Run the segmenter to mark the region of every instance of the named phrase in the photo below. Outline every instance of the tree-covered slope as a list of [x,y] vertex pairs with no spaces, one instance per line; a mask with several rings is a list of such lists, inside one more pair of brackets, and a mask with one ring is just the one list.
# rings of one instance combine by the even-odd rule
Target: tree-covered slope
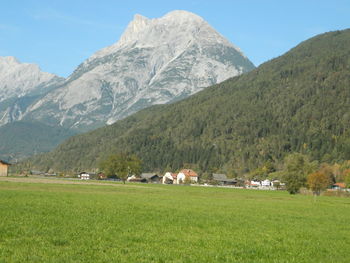
[[0,127],[0,159],[8,160],[14,162],[29,156],[33,154],[33,152],[46,152],[57,146],[61,142],[65,139],[75,134],[75,133],[61,127],[52,127],[39,122],[31,122],[19,121],[17,122],[12,122]]
[[39,156],[32,160],[36,167],[50,167],[56,170],[76,170],[97,167],[98,161],[115,152],[129,152],[138,155],[143,161],[145,170],[169,167],[176,169],[182,167],[186,163],[196,164],[203,170],[214,168],[242,170],[246,168],[253,168],[268,160],[279,161],[289,152],[298,151],[310,154],[314,158],[323,161],[350,159],[350,30],[325,33],[305,41],[282,56],[266,63],[251,72],[211,87],[185,100],[169,105],[157,106],[144,110],[110,126],[70,138],[51,153]]

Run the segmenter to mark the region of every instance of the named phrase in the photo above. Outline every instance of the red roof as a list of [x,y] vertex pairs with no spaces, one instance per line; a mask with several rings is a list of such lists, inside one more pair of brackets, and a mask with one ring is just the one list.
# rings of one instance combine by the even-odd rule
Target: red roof
[[335,183],[334,186],[338,186],[340,188],[346,188],[346,187],[345,183]]
[[198,174],[194,171],[190,169],[184,169],[179,172],[182,173],[187,177],[189,176],[190,177],[198,177]]

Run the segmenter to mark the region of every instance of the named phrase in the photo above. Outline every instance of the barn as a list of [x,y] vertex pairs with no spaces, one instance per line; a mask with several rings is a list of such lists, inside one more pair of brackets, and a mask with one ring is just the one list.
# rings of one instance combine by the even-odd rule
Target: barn
[[10,164],[2,160],[0,160],[0,176],[8,176],[8,171]]

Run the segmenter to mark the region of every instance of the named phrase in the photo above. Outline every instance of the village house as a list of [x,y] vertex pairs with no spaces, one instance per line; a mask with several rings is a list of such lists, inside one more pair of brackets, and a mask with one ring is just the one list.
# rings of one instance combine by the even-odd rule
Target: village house
[[190,182],[195,183],[199,182],[198,181],[198,174],[192,170],[190,169],[183,169],[178,173],[176,173],[166,172],[162,178],[162,183],[165,184],[180,184],[185,182],[186,178],[189,178]]
[[345,183],[339,182],[337,183],[336,183],[332,185],[332,189],[337,190],[341,190],[346,188],[346,187]]
[[0,160],[0,176],[8,176],[8,171],[10,164],[2,160]]
[[273,190],[279,189],[283,189],[285,186],[285,184],[280,182],[279,180],[272,180],[266,179],[262,181],[253,181],[255,180],[249,181],[249,180],[245,182],[245,186],[248,188],[268,189]]
[[106,177],[103,173],[99,173],[97,174],[98,173],[86,172],[82,172],[77,176],[82,180],[102,180],[107,179],[107,175]]
[[261,186],[267,188],[271,186],[271,181],[267,179],[266,179],[262,181],[261,182]]
[[132,175],[128,177],[126,181],[129,182],[136,182],[143,183],[147,183],[147,180],[145,178],[141,178],[134,175]]
[[245,186],[249,188],[257,188],[261,186],[261,183],[259,181],[255,181],[254,180],[250,181],[247,181],[245,182]]
[[103,172],[102,174],[101,172],[97,174],[97,179],[99,180],[103,180],[107,179],[107,177]]
[[85,172],[81,172],[78,176],[81,180],[89,180],[90,178],[90,174]]
[[271,184],[274,188],[278,190],[279,189],[283,189],[285,188],[285,184],[281,182],[282,181],[276,179],[275,181],[274,179],[271,183]]
[[189,178],[190,182],[193,183],[197,183],[198,181],[198,174],[194,171],[190,169],[182,169],[177,175],[177,180],[176,178],[177,184],[182,183],[187,179],[185,178]]
[[235,179],[231,179],[227,178],[226,174],[212,174],[213,178],[213,181],[219,184],[220,185],[235,185],[237,184],[237,180]]
[[162,178],[155,173],[142,173],[141,175],[141,179],[145,179],[147,183],[158,183],[160,182]]
[[162,184],[174,184],[174,180],[175,182],[176,183],[177,176],[178,175],[170,172],[166,172],[162,178]]

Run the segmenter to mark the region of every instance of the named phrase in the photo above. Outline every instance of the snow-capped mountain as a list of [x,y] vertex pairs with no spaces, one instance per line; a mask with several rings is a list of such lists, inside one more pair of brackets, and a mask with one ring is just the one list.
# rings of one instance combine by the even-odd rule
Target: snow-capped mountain
[[41,71],[38,65],[25,63],[21,63],[15,58],[10,56],[8,57],[0,57],[0,125],[2,125],[19,119],[23,116],[26,106],[30,105],[30,100],[37,96],[42,95],[50,91],[52,86],[55,86],[63,81],[63,78],[60,78],[53,74],[44,72]]
[[80,130],[87,130],[114,122],[150,105],[166,103],[183,98],[195,93],[208,86],[253,69],[254,65],[243,55],[241,51],[217,32],[202,18],[192,13],[185,11],[173,11],[160,18],[150,19],[137,14],[130,23],[118,42],[97,52],[81,64],[61,86],[48,93],[27,108],[25,115],[29,118]]

